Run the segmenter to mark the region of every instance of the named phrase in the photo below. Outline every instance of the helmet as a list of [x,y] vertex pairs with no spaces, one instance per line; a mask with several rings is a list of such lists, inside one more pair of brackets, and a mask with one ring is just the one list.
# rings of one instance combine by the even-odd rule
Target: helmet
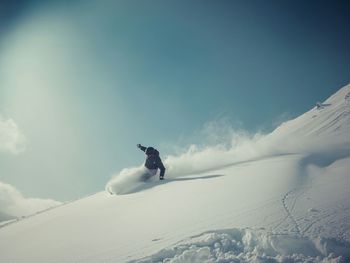
[[148,155],[159,155],[159,152],[155,149],[152,147],[148,147],[145,152],[147,156]]

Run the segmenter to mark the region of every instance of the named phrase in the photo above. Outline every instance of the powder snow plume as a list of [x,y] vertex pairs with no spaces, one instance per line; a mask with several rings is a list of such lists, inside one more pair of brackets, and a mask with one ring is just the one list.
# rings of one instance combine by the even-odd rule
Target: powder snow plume
[[[284,122],[272,132],[268,134],[259,133],[253,134],[246,131],[234,129],[229,122],[221,120],[207,123],[198,137],[203,137],[200,145],[192,144],[177,154],[168,155],[163,159],[166,169],[165,179],[169,179],[196,174],[222,168],[229,165],[282,155],[295,154],[313,155],[317,153],[348,156],[350,146],[347,138],[350,131],[350,85],[347,85],[322,103],[318,103],[306,113],[292,120]],[[139,177],[146,171],[141,167],[125,169],[115,175],[108,183],[106,187],[110,192],[121,194],[130,193],[142,188],[143,183],[139,181]]]
[[147,172],[146,168],[142,165],[142,166],[132,168],[128,168],[124,169],[119,173],[112,178],[107,184],[106,186],[106,190],[112,194],[125,194],[133,192],[144,185],[145,183],[141,180],[143,175],[147,174]]

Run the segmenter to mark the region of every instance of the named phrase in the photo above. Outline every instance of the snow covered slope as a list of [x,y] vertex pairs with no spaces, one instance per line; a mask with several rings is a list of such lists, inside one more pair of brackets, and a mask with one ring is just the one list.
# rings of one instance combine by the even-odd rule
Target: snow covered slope
[[332,141],[341,139],[349,142],[348,136],[350,131],[350,85],[347,85],[334,94],[323,103],[316,103],[316,106],[309,111],[295,119],[287,122],[283,124],[274,131],[270,136],[291,136],[301,138],[307,138],[310,140],[315,140],[323,139],[330,136]]
[[251,158],[232,159],[231,164],[186,176],[177,176],[174,172],[163,182],[152,181],[146,184],[140,184],[127,194],[111,195],[105,191],[0,228],[0,248],[1,262],[175,262],[179,263],[190,262],[350,262],[350,126],[350,84],[324,102],[303,115],[282,125],[273,132],[256,142],[256,147],[265,149]]

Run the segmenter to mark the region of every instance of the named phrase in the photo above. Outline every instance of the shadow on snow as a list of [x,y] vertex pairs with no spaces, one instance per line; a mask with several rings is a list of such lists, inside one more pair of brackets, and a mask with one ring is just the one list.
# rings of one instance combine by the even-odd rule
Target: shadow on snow
[[200,180],[204,180],[211,179],[223,176],[224,175],[206,175],[204,176],[182,177],[168,178],[164,179],[166,180],[160,181],[152,179],[143,183],[143,184],[131,190],[127,193],[124,194],[130,194],[146,190],[162,185],[173,182],[180,181],[185,181]]

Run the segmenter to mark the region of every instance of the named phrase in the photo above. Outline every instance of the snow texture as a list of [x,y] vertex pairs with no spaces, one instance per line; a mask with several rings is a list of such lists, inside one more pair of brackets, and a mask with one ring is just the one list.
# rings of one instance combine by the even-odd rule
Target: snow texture
[[273,235],[262,231],[246,229],[230,229],[205,233],[182,242],[171,248],[164,249],[153,255],[133,262],[146,263],[215,263],[238,262],[258,262],[262,263],[283,262],[293,263],[302,262],[321,262],[325,263],[346,262],[350,259],[350,244],[345,242],[341,242],[331,239],[318,238],[316,239],[304,238],[288,235]]

